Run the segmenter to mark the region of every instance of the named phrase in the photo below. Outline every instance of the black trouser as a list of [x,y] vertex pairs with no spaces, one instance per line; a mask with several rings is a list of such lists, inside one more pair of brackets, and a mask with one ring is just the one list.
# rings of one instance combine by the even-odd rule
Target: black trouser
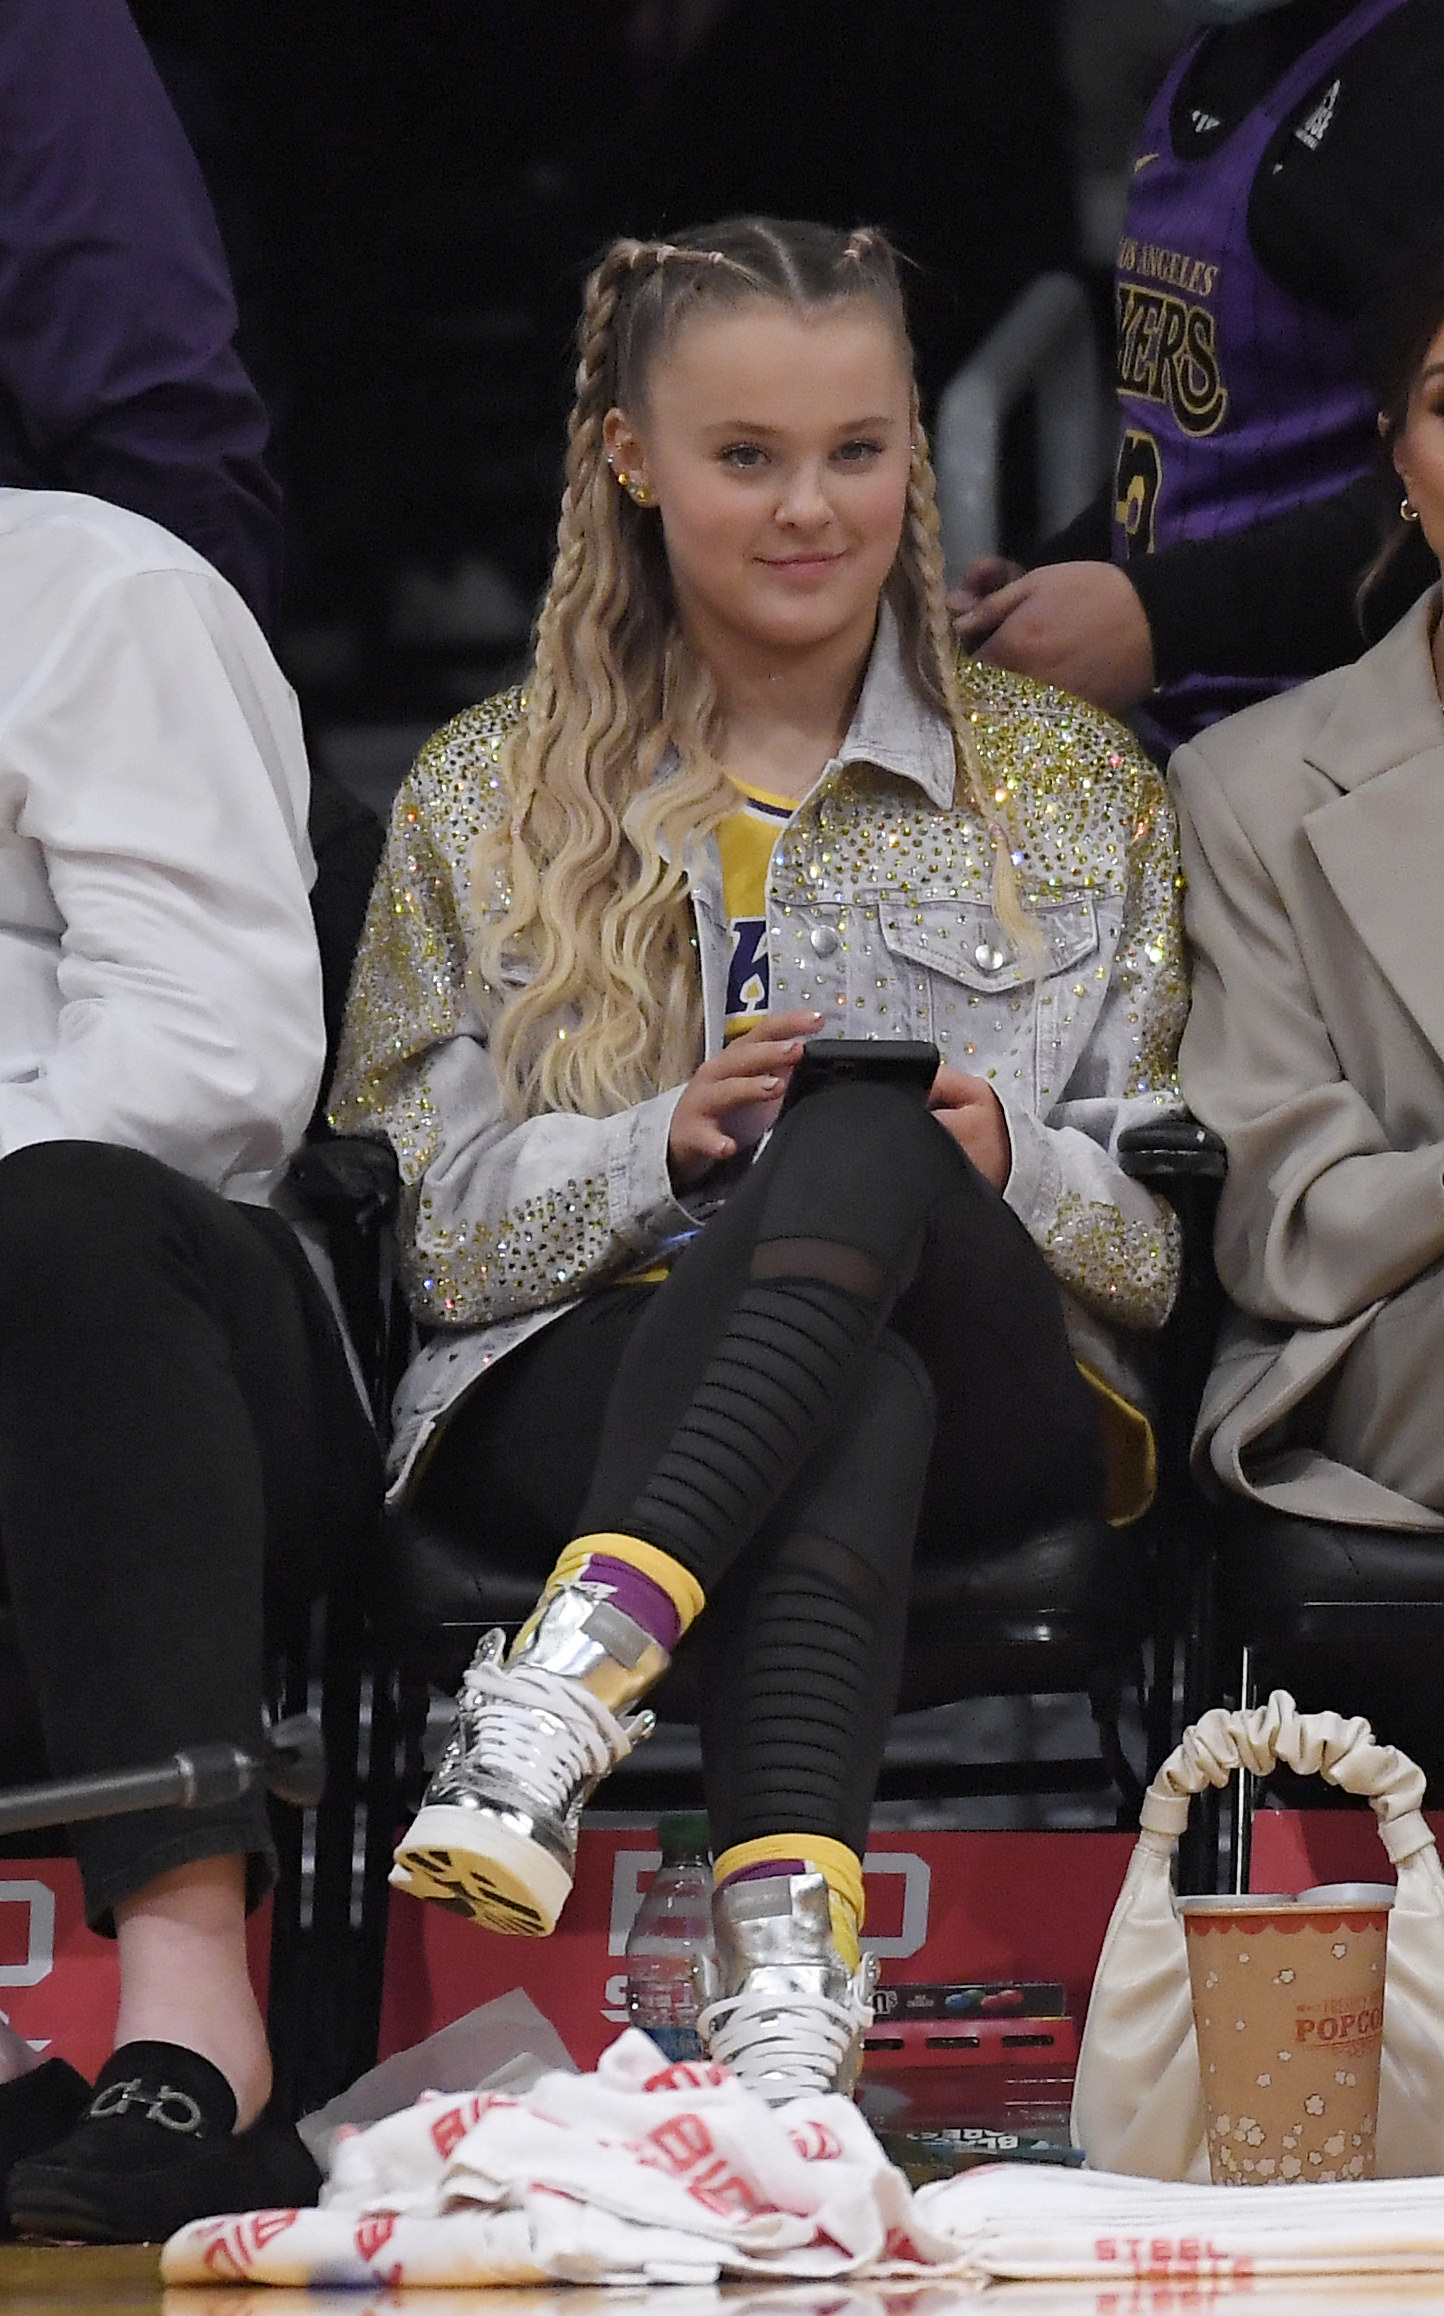
[[477,1537],[505,1532],[509,1555],[532,1554],[539,1579],[571,1536],[612,1530],[647,1538],[690,1567],[709,1599],[697,1630],[703,1653],[704,1758],[717,1847],[776,1831],[825,1833],[860,1850],[900,1677],[912,1554],[973,1554],[1101,1503],[1104,1473],[1098,1415],[1069,1351],[1058,1292],[1028,1233],[934,1118],[896,1091],[849,1085],[814,1095],[782,1121],[758,1164],[683,1254],[663,1287],[602,1291],[504,1362],[459,1411],[430,1465],[420,1502]]
[[[142,1764],[207,1739],[255,1747],[262,1721],[264,1605],[313,1598],[344,1546],[363,1537],[379,1491],[378,1449],[351,1382],[334,1321],[297,1240],[278,1215],[231,1203],[141,1153],[97,1144],[55,1141],[26,1148],[0,1161],[0,1544],[23,1657],[36,1693],[52,1772],[65,1776]],[[156,1811],[76,1826],[73,1837],[92,1923],[108,1928],[113,1906],[174,1866],[210,1856],[246,1853],[253,1898],[275,1872],[264,1798],[256,1792],[225,1808]]]

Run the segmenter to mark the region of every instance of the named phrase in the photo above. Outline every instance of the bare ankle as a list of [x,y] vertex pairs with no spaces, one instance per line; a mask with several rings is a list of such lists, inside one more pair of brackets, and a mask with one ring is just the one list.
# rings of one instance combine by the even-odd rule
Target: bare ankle
[[237,2129],[244,2130],[256,2119],[271,2093],[272,2070],[264,2023],[249,1980],[245,1941],[245,1860],[237,1856],[202,1860],[173,1869],[115,1908],[121,1977],[115,2046],[138,2041],[170,2042],[204,2056],[227,2078],[237,2102]]

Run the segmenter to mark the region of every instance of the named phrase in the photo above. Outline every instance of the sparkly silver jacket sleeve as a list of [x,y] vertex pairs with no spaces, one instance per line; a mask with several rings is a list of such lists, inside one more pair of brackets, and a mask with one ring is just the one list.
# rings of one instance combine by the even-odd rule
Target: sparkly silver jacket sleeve
[[396,1151],[402,1177],[401,1256],[407,1297],[418,1320],[448,1327],[483,1325],[570,1301],[588,1285],[644,1259],[693,1220],[672,1198],[666,1143],[679,1088],[607,1119],[551,1114],[515,1125],[506,1117],[479,1020],[466,989],[467,854],[495,803],[498,747],[516,713],[515,695],[505,695],[457,718],[428,742],[397,798],[352,982],[330,1114],[339,1131],[386,1134]]

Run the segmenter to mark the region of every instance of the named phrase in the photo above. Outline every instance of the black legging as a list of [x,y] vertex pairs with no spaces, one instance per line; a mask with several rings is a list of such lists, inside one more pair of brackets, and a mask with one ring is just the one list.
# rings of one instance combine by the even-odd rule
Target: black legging
[[[0,1543],[24,1661],[36,1691],[52,1771],[65,1776],[138,1765],[207,1739],[254,1747],[261,1730],[264,1600],[305,1601],[318,1591],[339,1548],[361,1544],[379,1492],[379,1453],[348,1373],[335,1325],[298,1242],[278,1215],[232,1204],[141,1153],[80,1141],[34,1144],[0,1161]],[[264,1798],[255,1793],[228,1807],[150,1812],[77,1826],[73,1836],[92,1924],[107,1928],[113,1906],[171,1867],[209,1856],[246,1852],[255,1897],[275,1867]]]
[[936,1121],[900,1091],[850,1084],[815,1094],[782,1121],[762,1157],[683,1254],[663,1288],[598,1295],[515,1355],[463,1407],[436,1453],[421,1500],[478,1537],[504,1524],[510,1549],[535,1550],[538,1577],[572,1535],[617,1531],[651,1541],[688,1567],[709,1597],[701,1623],[708,1803],[719,1848],[779,1830],[829,1835],[860,1850],[899,1682],[912,1551],[966,1555],[1100,1504],[1104,1477],[1099,1418],[1069,1350],[1058,1291],[1025,1229]]

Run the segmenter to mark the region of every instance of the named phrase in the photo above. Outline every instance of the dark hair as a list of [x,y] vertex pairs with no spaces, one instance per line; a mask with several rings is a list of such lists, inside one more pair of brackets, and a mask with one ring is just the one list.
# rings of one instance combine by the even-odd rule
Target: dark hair
[[1394,448],[1408,418],[1412,393],[1426,355],[1444,323],[1444,241],[1431,241],[1408,249],[1361,312],[1354,328],[1364,375],[1375,396],[1381,419],[1379,462],[1381,546],[1359,581],[1355,599],[1356,617],[1367,638],[1379,631],[1378,623],[1368,616],[1377,592],[1402,574],[1398,569],[1417,538],[1417,529],[1399,514],[1399,484],[1393,461]]

